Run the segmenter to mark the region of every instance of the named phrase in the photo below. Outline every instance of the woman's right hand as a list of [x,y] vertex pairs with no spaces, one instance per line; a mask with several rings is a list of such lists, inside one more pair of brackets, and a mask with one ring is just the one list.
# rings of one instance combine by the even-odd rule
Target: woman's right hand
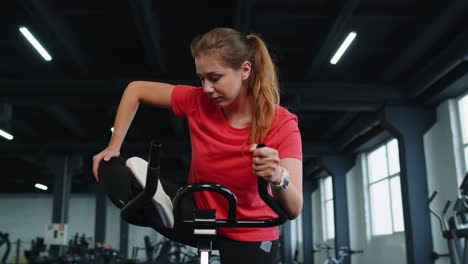
[[110,147],[108,147],[102,151],[94,156],[93,157],[93,174],[97,182],[99,182],[99,178],[98,171],[99,165],[102,160],[107,161],[108,161],[113,157],[117,157],[120,155],[120,151],[112,148]]

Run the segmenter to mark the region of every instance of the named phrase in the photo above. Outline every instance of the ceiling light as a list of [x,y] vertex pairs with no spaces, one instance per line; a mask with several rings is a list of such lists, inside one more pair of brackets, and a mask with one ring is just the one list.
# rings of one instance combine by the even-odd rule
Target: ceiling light
[[342,56],[346,50],[350,45],[356,36],[356,33],[354,32],[350,32],[335,54],[330,61],[331,64],[336,64]]
[[9,140],[12,140],[14,138],[13,135],[10,134],[0,129],[0,136],[1,136]]
[[38,183],[37,182],[34,186],[35,188],[46,191],[47,189],[48,191],[48,187],[45,185]]
[[49,54],[37,40],[26,27],[20,27],[19,29],[20,31],[23,35],[30,43],[40,54],[46,61],[50,61],[52,58]]

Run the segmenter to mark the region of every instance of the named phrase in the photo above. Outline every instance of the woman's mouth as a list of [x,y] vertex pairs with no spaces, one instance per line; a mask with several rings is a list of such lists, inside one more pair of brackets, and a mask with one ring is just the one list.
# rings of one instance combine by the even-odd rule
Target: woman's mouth
[[212,98],[212,100],[216,103],[218,103],[222,101],[222,98],[220,97],[215,97],[217,98]]

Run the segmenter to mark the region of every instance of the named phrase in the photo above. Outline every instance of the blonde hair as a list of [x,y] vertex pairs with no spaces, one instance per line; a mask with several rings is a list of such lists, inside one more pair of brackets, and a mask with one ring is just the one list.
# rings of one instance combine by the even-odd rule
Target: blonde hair
[[276,68],[265,43],[259,36],[252,34],[245,36],[239,32],[229,28],[216,28],[200,36],[196,37],[191,44],[191,52],[194,59],[203,54],[216,54],[229,67],[239,70],[245,61],[249,61],[252,65],[252,67],[248,82],[248,95],[252,97],[253,114],[250,135],[251,143],[262,143],[271,127],[275,117],[275,105],[280,103],[279,89]]

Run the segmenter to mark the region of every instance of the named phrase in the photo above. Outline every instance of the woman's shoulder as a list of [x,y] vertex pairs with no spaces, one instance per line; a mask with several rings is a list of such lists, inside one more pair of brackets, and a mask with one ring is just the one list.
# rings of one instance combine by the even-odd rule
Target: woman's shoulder
[[298,120],[297,115],[291,112],[286,108],[282,106],[278,105],[276,105],[275,110],[276,116],[275,120],[278,122],[282,123],[290,120],[293,121],[295,121],[297,124]]
[[175,99],[182,102],[191,109],[197,111],[206,111],[211,112],[214,105],[207,95],[204,93],[202,88],[200,87],[189,85],[176,85],[174,88],[172,97],[179,99]]
[[177,92],[184,93],[196,94],[202,92],[201,88],[196,86],[189,85],[183,84],[177,84],[179,85],[175,85],[174,90],[177,90]]

